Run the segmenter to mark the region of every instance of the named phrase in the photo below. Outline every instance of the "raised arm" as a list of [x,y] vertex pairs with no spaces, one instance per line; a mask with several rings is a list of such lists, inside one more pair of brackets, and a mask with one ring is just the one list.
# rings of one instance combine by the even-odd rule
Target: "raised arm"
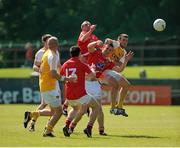
[[117,63],[117,66],[116,66],[112,69],[118,72],[122,72],[126,66],[128,62],[134,55],[135,54],[131,51],[127,52],[129,53],[126,53],[124,62],[123,63],[121,62]]
[[97,49],[94,47],[98,46],[102,46],[103,44],[104,43],[100,40],[96,41],[89,43],[87,47],[89,52],[91,53],[95,51]]
[[81,38],[79,38],[81,42],[85,42],[95,29],[96,27],[96,25],[91,25],[90,30],[83,35],[79,37]]

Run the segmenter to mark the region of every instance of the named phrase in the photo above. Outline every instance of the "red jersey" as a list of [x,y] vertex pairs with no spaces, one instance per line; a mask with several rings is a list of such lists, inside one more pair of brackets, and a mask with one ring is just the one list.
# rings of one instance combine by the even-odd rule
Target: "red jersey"
[[83,63],[76,57],[77,58],[72,58],[67,61],[62,65],[61,69],[60,74],[65,76],[74,75],[74,73],[77,77],[77,82],[66,82],[65,85],[65,98],[67,98],[69,100],[74,100],[78,99],[83,96],[87,94],[85,88],[85,74],[88,73],[88,74],[92,72],[89,66]]
[[78,45],[81,51],[81,54],[84,54],[88,53],[88,47],[87,49],[88,44],[94,41],[100,40],[98,38],[98,37],[93,34],[91,34],[85,42],[80,41],[80,38],[85,34],[87,33],[83,31],[82,31],[79,36],[78,41]]
[[112,69],[115,65],[115,64],[104,57],[101,50],[96,50],[95,52],[91,53],[90,52],[88,58],[87,62],[89,66],[90,65],[94,64],[94,66],[96,73],[96,77],[99,78],[104,71],[108,69]]

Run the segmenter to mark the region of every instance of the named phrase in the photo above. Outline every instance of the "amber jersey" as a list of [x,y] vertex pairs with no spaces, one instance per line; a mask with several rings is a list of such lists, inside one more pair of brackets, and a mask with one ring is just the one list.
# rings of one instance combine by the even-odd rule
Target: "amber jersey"
[[121,48],[118,41],[113,41],[114,50],[112,54],[110,55],[110,59],[115,62],[117,63],[122,62],[120,63],[124,63],[125,57],[126,52],[125,49]]
[[43,92],[53,90],[57,88],[58,87],[58,83],[57,79],[53,78],[52,77],[50,73],[51,70],[55,70],[57,71],[59,63],[59,55],[58,51],[55,52],[50,50],[49,48],[43,55],[42,57],[40,71],[41,71],[40,74],[40,91]]

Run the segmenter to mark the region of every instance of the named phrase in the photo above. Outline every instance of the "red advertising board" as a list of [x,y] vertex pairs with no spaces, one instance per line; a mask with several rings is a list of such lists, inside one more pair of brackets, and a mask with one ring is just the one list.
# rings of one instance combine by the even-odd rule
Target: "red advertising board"
[[[135,85],[130,87],[128,94],[124,101],[124,104],[141,105],[170,105],[171,103],[171,87],[169,86],[155,86],[139,85]],[[109,104],[111,100],[110,99],[110,93],[111,87],[107,86],[103,86],[102,89],[103,93],[103,97],[102,102],[104,104]]]

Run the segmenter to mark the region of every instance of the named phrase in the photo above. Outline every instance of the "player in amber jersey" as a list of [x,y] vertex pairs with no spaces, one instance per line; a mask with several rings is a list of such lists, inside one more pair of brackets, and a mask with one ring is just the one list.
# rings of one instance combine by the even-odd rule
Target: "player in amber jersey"
[[73,81],[75,79],[71,77],[63,77],[59,75],[57,71],[58,70],[59,58],[58,60],[59,56],[57,53],[58,43],[58,41],[56,37],[50,37],[48,40],[48,45],[49,49],[44,53],[41,62],[42,62],[40,68],[39,73],[40,71],[40,79],[39,84],[40,82],[40,88],[41,96],[43,97],[45,104],[49,105],[50,109],[48,110],[41,109],[41,110],[29,112],[25,112],[25,119],[24,126],[27,126],[28,123],[33,117],[36,121],[39,116],[43,116],[52,115],[50,119],[46,125],[45,128],[43,135],[45,137],[54,137],[54,135],[52,133],[54,127],[61,116],[62,112],[61,101],[60,91],[58,81],[59,80]]
[[72,110],[70,111],[66,120],[66,123],[63,129],[64,135],[66,136],[70,136],[70,135],[73,131],[76,125],[80,120],[84,113],[86,113],[87,108],[90,107],[92,108],[92,111],[90,115],[89,121],[86,128],[84,129],[84,133],[89,137],[91,137],[92,133],[92,128],[96,119],[99,108],[99,106],[95,99],[87,94],[85,88],[85,78],[86,74],[90,77],[95,77],[95,75],[91,70],[89,66],[81,62],[79,58],[80,54],[80,48],[76,46],[71,46],[70,51],[71,58],[62,65],[62,68],[60,74],[65,76],[69,76],[71,75],[76,77],[76,82],[66,82],[65,85],[65,97],[70,105],[72,106]]
[[[105,41],[105,43],[112,44],[113,44],[114,50],[112,54],[110,56],[111,60],[113,60],[113,62],[116,62],[114,63],[120,66],[123,64],[121,63],[125,63],[125,59],[126,55],[128,54],[132,55],[131,57],[132,59],[133,54],[133,53],[134,52],[130,51],[127,53],[128,52],[124,49],[127,47],[128,41],[128,35],[126,34],[121,34],[118,36],[118,40],[116,41],[117,40],[113,40],[109,38],[108,37]],[[123,65],[125,66],[121,68],[123,69],[120,71],[123,71],[127,63]]]
[[[35,55],[34,63],[33,65],[33,69],[34,71],[39,73],[40,66],[41,64],[41,60],[43,55],[48,48],[47,42],[48,40],[51,36],[50,34],[46,34],[42,36],[42,42],[44,46],[42,47],[44,48],[39,49]],[[28,128],[29,131],[31,132],[35,131],[35,126],[36,120],[32,118],[30,124],[30,126]],[[37,110],[40,110],[46,107],[46,105],[42,97],[41,98],[41,103],[37,108]]]
[[[128,35],[126,34],[120,34],[118,38],[118,41],[113,40],[108,38],[105,42],[111,44],[113,44],[114,48],[114,50],[110,57],[113,62],[120,67],[119,73],[120,72],[122,72],[126,66],[129,60],[133,57],[134,53],[132,51],[126,52],[125,47],[127,46],[128,40]],[[120,89],[120,98],[119,98],[115,108],[115,101],[111,111],[110,109],[110,113],[117,115],[122,115],[127,117],[128,115],[123,107],[123,101],[127,94],[128,88],[130,86],[123,88]],[[118,78],[122,77],[122,75],[117,73],[116,74],[116,78]],[[129,85],[131,85],[130,84],[126,78],[124,77]]]

